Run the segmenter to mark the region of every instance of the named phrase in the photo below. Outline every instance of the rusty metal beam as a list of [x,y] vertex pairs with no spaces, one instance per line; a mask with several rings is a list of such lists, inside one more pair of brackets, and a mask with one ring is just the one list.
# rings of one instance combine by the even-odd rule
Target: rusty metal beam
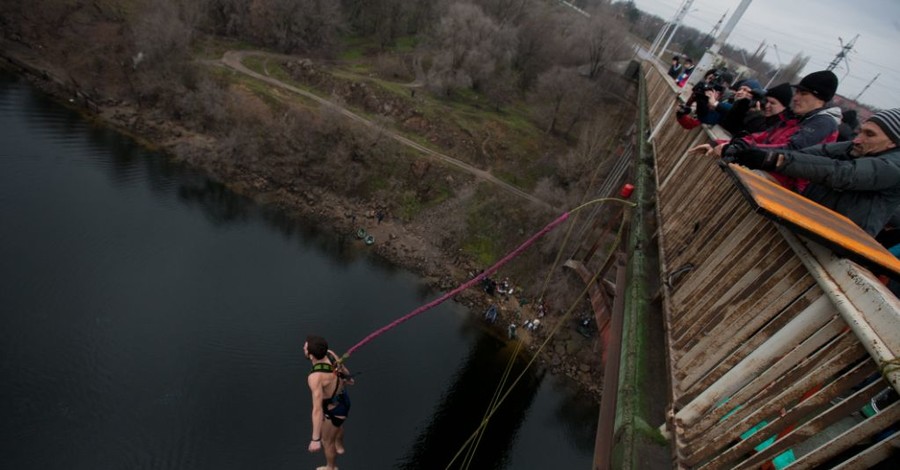
[[[584,263],[577,260],[570,259],[565,262],[564,266],[575,271],[587,286],[589,296],[597,327],[599,332],[609,321],[610,317],[610,301],[603,287],[599,283],[594,280],[594,275],[588,271]],[[598,279],[604,276],[606,272],[602,271],[597,274]],[[615,258],[611,256],[608,258]]]
[[626,259],[624,253],[616,256],[616,283],[617,287],[610,322],[610,334],[606,358],[604,365],[604,378],[595,445],[593,468],[597,470],[607,470],[612,468],[612,455],[617,394],[613,388],[617,388],[621,355],[623,318],[624,312],[624,297],[626,281],[626,271],[625,267]]

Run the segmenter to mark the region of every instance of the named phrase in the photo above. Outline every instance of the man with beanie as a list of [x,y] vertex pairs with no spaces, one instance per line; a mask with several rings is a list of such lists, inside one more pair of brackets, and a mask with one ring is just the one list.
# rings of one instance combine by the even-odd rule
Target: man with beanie
[[786,176],[805,179],[810,183],[802,195],[849,218],[874,237],[880,231],[900,205],[900,108],[878,112],[862,125],[859,133],[852,141],[818,145],[797,151],[787,150],[768,150],[750,147],[740,148],[732,152],[727,151],[737,162],[749,168],[777,172]]
[[771,128],[787,118],[785,112],[789,110],[793,95],[792,87],[787,83],[783,83],[766,90],[766,97],[764,109],[765,123],[765,129]]
[[[830,71],[818,71],[805,76],[798,85],[792,85],[796,90],[791,100],[791,110],[792,116],[774,127],[743,137],[744,141],[753,146],[762,148],[796,150],[819,144],[836,142],[841,115],[840,107],[826,107],[826,103],[834,97],[838,84],[837,76]],[[802,179],[786,177],[778,173],[771,174],[784,187],[802,193],[808,183]],[[708,152],[721,157],[724,141]],[[699,146],[691,150],[700,150]]]

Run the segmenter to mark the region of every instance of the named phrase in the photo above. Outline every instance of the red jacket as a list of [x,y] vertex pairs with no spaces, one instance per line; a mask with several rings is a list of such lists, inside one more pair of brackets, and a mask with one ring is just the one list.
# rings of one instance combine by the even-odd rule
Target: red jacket
[[[839,107],[823,108],[812,111],[801,117],[792,115],[787,116],[788,112],[782,113],[782,120],[774,126],[764,131],[748,135],[742,139],[756,147],[768,149],[782,149],[797,150],[819,144],[835,142],[838,136],[838,127],[841,115]],[[774,172],[769,173],[783,186],[801,194],[810,182],[806,179],[791,177]]]

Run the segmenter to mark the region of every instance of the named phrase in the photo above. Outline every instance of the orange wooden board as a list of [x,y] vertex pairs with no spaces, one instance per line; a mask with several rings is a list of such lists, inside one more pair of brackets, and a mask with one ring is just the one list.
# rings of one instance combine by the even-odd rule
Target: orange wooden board
[[756,210],[784,225],[795,232],[813,239],[839,254],[855,261],[880,274],[887,274],[894,278],[900,278],[900,261],[850,219],[785,188],[735,163],[722,166],[734,179],[737,186]]

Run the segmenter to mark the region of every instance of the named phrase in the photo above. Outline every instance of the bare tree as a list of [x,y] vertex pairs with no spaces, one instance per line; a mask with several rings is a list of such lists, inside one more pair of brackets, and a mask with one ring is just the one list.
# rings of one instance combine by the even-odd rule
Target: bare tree
[[552,66],[568,63],[575,63],[567,58],[572,55],[568,42],[561,33],[565,28],[568,18],[564,22],[559,10],[548,5],[538,4],[529,9],[529,14],[520,21],[517,30],[517,47],[513,59],[513,66],[519,73],[519,85],[522,90],[530,90],[536,81],[538,76]]
[[613,61],[627,57],[628,47],[627,32],[613,16],[605,14],[607,10],[596,10],[590,18],[585,18],[578,22],[575,31],[571,38],[574,42],[573,47],[581,51],[580,58],[582,62],[587,65],[587,74],[589,78],[596,78]]
[[779,76],[779,82],[785,82],[794,83],[798,80],[799,75],[808,63],[811,57],[805,55],[801,52],[798,52],[786,66],[784,66]]
[[429,87],[448,93],[456,88],[478,88],[494,77],[495,72],[501,71],[510,63],[516,40],[513,29],[500,26],[484,13],[478,6],[467,3],[455,3],[449,7],[447,14],[441,19],[434,36],[436,53],[429,74]]
[[534,91],[531,95],[531,101],[534,107],[535,119],[545,127],[547,133],[557,133],[568,134],[584,117],[586,112],[592,105],[595,100],[594,85],[579,75],[576,69],[555,66],[539,77]]
[[483,11],[489,15],[497,22],[501,24],[518,24],[524,17],[529,9],[538,7],[538,4],[532,0],[474,0],[475,3],[481,7]]
[[426,22],[431,16],[435,2],[411,2],[404,0],[341,0],[349,28],[356,34],[367,36],[373,36],[378,39],[379,45],[383,48],[394,43],[397,38],[409,34],[414,34],[424,28]]

